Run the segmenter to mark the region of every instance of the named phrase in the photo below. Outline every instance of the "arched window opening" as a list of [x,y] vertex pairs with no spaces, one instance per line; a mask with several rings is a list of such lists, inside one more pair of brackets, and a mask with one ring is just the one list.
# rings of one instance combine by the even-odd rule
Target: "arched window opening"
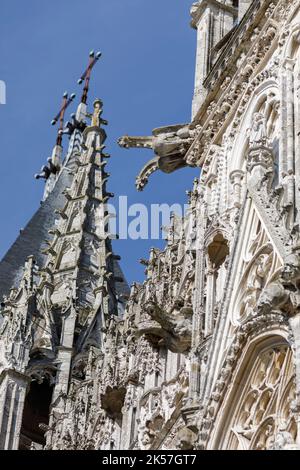
[[231,421],[229,428],[225,427],[222,433],[223,437],[222,449],[239,450],[265,450],[294,449],[297,436],[297,425],[291,409],[295,395],[295,387],[293,371],[292,351],[287,344],[279,344],[272,347],[268,347],[261,351],[253,360],[251,370],[245,371],[242,378],[239,382],[239,387],[236,391],[236,405],[233,409]]
[[38,448],[46,444],[44,435],[45,433],[45,429],[42,425],[47,426],[49,422],[49,411],[53,392],[53,388],[45,378],[41,384],[35,381],[31,382],[30,387],[25,400],[19,448],[22,450],[28,450],[32,444],[37,445],[34,447]]
[[208,249],[208,253],[211,264],[214,269],[218,270],[220,267],[225,261],[229,253],[228,243],[225,239],[222,234],[217,234],[214,238],[212,243],[209,245]]

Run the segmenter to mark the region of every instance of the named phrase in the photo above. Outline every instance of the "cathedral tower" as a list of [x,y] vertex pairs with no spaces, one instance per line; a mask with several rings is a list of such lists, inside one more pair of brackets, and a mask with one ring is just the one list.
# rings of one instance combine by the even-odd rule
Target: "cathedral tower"
[[[50,171],[45,168],[42,176],[46,178],[46,191],[41,206],[4,258],[0,264],[1,292],[2,297],[1,310],[0,375],[0,447],[4,449],[18,449],[39,448],[45,445],[45,433],[54,416],[64,411],[64,402],[73,380],[83,380],[92,349],[95,355],[103,346],[106,331],[112,318],[121,316],[128,293],[128,287],[118,264],[119,257],[113,253],[109,231],[108,201],[113,195],[107,189],[109,175],[105,169],[109,155],[104,152],[106,135],[103,125],[108,123],[102,118],[103,102],[97,98],[92,114],[86,112],[86,96],[79,106],[72,123],[68,123],[65,129],[70,135],[70,142],[66,157],[62,163],[61,129],[49,163]],[[87,126],[85,119],[89,115],[92,123]]]
[[219,1],[213,0],[202,0],[194,3],[191,9],[191,14],[192,18],[191,25],[197,32],[196,65],[195,80],[195,84],[192,115],[194,116],[205,96],[204,81],[213,64],[217,59],[228,38],[228,34],[232,31],[234,26],[237,22],[239,14],[238,1],[232,0],[223,0]]
[[135,185],[142,191],[154,171],[183,171],[186,166],[199,167],[199,177],[192,182],[185,215],[172,215],[164,249],[151,248],[148,260],[143,259],[145,281],[134,283],[129,293],[107,235],[108,213],[107,202],[112,195],[107,190],[108,175],[105,166],[108,156],[104,151],[105,134],[101,100],[95,100],[93,112],[87,113],[86,100],[92,57],[84,77],[85,89],[76,117],[59,131],[71,135],[66,159],[53,158],[42,172],[47,181],[47,190],[42,205],[0,264],[1,311],[0,340],[0,447],[6,449],[27,448],[99,450],[127,449],[138,450],[186,451],[211,449],[242,450],[300,449],[300,232],[299,228],[300,48],[300,0],[279,0],[227,1],[207,0],[194,3],[192,10],[192,23],[198,35],[195,96],[192,122],[184,124],[173,124],[155,129],[147,136],[124,136],[119,139],[121,147],[148,149],[154,153],[138,175]]

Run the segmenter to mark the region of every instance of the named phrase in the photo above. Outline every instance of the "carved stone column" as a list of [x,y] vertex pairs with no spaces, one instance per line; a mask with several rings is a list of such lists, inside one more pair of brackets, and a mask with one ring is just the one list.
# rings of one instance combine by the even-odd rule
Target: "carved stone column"
[[60,394],[66,394],[68,390],[70,373],[71,363],[73,352],[73,342],[75,326],[76,318],[76,313],[74,309],[75,308],[71,308],[63,321],[62,334],[62,340],[61,344],[58,348],[57,361],[59,370],[58,371],[56,381],[56,385],[53,394],[52,402],[54,403]]
[[216,181],[214,184],[214,188],[215,193],[214,198],[214,208],[213,210],[215,215],[220,215],[221,212],[226,209],[227,203],[226,205],[227,199],[227,178],[226,171],[225,156],[223,151],[221,148],[217,148],[217,154],[215,158],[215,169],[214,173],[217,173]]
[[198,201],[196,207],[196,218],[197,222],[196,231],[196,252],[195,275],[195,286],[193,294],[193,310],[192,341],[190,359],[189,396],[187,406],[194,406],[193,404],[197,403],[199,399],[200,362],[199,361],[199,347],[203,339],[203,326],[205,314],[203,302],[204,296],[204,281],[205,265],[204,246],[205,224],[204,222],[207,218],[207,209],[205,204],[203,191],[199,191]]
[[297,444],[300,449],[300,311],[295,316],[290,317],[289,321],[293,335],[294,342],[293,346],[294,354],[295,374],[296,390],[296,401],[293,405],[293,410],[297,423],[298,432],[297,435]]
[[229,204],[229,208],[231,209],[230,216],[230,220],[232,225],[234,225],[237,216],[241,207],[242,201],[242,188],[243,184],[244,172],[240,170],[236,170],[231,172],[229,176],[231,184],[231,188]]
[[22,373],[12,370],[4,370],[0,379],[0,449],[5,450],[17,450],[19,447],[19,443],[24,405],[27,387],[30,382],[30,377]]
[[207,180],[206,182],[208,189],[209,193],[208,208],[208,213],[209,217],[214,215],[216,211],[217,197],[217,178],[215,174],[211,174]]
[[215,271],[210,265],[207,270],[206,277],[207,275],[206,292],[206,300],[205,323],[205,336],[207,336],[211,334],[213,330],[213,313],[215,298],[215,288],[216,290],[215,281]]
[[294,100],[295,96],[294,91],[294,60],[286,59],[282,67],[281,80],[281,92],[280,115],[280,133],[279,172],[279,181],[282,185],[287,182],[285,189],[285,206],[290,208],[294,203],[295,191],[294,186],[295,186],[293,177],[295,169],[295,165],[294,156],[295,152],[294,145],[295,130],[294,115]]
[[295,92],[294,90],[295,98],[295,197],[296,219],[296,223],[300,224],[300,62],[298,59],[297,69],[297,73],[295,73]]
[[294,205],[295,192],[294,185],[294,177],[293,177],[295,169],[294,152],[294,84],[294,70],[295,60],[287,59],[285,63],[286,75],[286,93],[287,107],[286,122],[287,144],[287,173],[288,177],[287,184],[287,206],[291,208],[291,219]]
[[287,145],[287,171],[289,174],[294,172],[294,76],[293,78],[294,64],[295,64],[294,60],[287,59],[285,63],[286,77],[286,103],[287,107],[286,118]]
[[124,405],[122,411],[122,425],[120,445],[120,449],[129,449],[132,442],[134,440],[137,427],[137,408],[135,398],[136,392],[136,388],[133,383],[129,383],[127,389]]

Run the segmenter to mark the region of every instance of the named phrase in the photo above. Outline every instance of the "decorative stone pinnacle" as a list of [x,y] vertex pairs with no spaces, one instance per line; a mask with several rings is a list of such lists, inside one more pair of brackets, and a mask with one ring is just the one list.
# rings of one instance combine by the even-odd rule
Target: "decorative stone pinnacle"
[[103,103],[101,99],[97,98],[94,102],[93,105],[94,109],[93,113],[86,113],[87,117],[91,118],[91,127],[101,127],[101,124],[106,125],[109,123],[105,120],[101,118],[103,111]]

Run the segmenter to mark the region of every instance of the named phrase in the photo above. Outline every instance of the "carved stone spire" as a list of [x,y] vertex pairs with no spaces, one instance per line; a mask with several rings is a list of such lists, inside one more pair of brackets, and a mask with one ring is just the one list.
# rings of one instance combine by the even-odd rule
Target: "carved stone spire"
[[[55,414],[64,410],[64,396],[68,392],[73,377],[80,378],[86,370],[91,348],[101,351],[103,344],[103,333],[113,317],[117,318],[123,307],[122,295],[127,292],[128,287],[117,262],[120,258],[113,253],[108,227],[109,217],[107,202],[114,195],[107,191],[108,174],[105,169],[109,155],[104,153],[106,134],[101,126],[107,122],[102,118],[102,100],[95,100],[91,126],[86,127],[82,135],[82,148],[73,151],[56,184],[60,184],[63,173],[68,170],[69,186],[64,188],[64,203],[59,199],[55,201],[57,217],[44,243],[46,247],[43,251],[46,260],[37,266],[31,256],[26,262],[23,275],[16,289],[12,289],[2,303],[3,319],[0,326],[3,338],[0,349],[0,374],[6,370],[17,370],[18,378],[8,374],[0,389],[7,397],[2,406],[8,408],[15,389],[22,400],[13,412],[17,414],[17,426],[10,430],[0,422],[0,440],[3,448],[18,448],[20,432],[22,434],[21,447],[26,448],[31,445],[31,439],[38,444],[44,443],[43,433],[47,429],[48,417],[40,417],[43,428],[25,421],[28,404],[25,400],[25,413],[22,419],[26,388],[31,395],[33,378],[46,387],[54,387],[49,395],[52,405],[51,425]],[[49,210],[48,204],[56,190],[56,186],[45,203]]]
[[51,122],[52,126],[59,122],[59,126],[57,132],[56,143],[52,151],[51,157],[47,158],[48,165],[44,165],[41,169],[40,173],[35,175],[35,179],[42,179],[46,180],[46,182],[43,199],[46,199],[53,188],[57,179],[62,163],[62,155],[63,149],[62,144],[62,140],[64,124],[64,119],[66,110],[74,100],[76,95],[72,93],[69,98],[66,91],[63,96],[62,104],[60,109],[56,116]]
[[[51,299],[53,305],[64,310],[70,308],[75,309],[77,315],[75,328],[78,339],[78,347],[83,344],[88,332],[93,328],[98,308],[102,308],[102,320],[116,309],[116,295],[114,283],[113,260],[112,250],[108,232],[109,215],[106,208],[107,202],[113,195],[106,190],[108,175],[105,170],[107,156],[103,152],[107,133],[100,127],[103,120],[101,120],[102,108],[99,108],[100,100],[95,101],[92,126],[86,128],[83,134],[83,151],[76,160],[77,170],[70,188],[65,190],[66,202],[60,213],[60,217],[52,232],[54,236],[52,241],[47,249],[48,255],[46,267],[52,274],[54,287]],[[109,302],[105,300],[103,294],[111,296]]]

